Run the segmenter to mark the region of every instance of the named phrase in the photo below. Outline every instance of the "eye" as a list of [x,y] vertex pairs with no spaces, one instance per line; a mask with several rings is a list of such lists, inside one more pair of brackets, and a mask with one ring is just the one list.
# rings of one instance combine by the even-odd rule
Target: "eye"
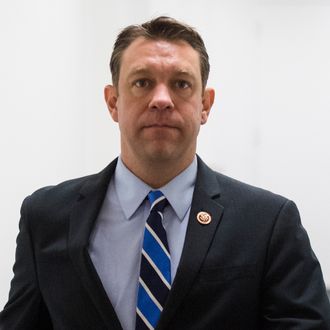
[[133,84],[135,87],[140,88],[144,88],[149,87],[151,83],[150,84],[150,80],[146,79],[139,79],[135,81],[134,80]]
[[187,81],[183,80],[179,80],[175,82],[175,86],[180,89],[186,89],[191,87],[191,84]]

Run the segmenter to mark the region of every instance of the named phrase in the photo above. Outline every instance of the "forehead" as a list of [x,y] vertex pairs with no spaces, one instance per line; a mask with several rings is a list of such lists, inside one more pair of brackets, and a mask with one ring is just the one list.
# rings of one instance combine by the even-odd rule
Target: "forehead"
[[121,72],[128,74],[133,71],[140,70],[157,68],[166,70],[171,69],[178,71],[188,72],[195,75],[200,75],[200,65],[199,54],[187,42],[179,40],[179,41],[156,40],[139,37],[130,44],[128,48],[124,51],[121,63]]

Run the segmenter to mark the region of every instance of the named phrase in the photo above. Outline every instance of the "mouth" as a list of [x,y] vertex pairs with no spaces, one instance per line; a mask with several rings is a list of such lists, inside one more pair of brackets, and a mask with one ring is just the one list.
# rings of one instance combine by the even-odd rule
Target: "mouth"
[[142,128],[145,133],[146,134],[154,139],[162,138],[160,139],[162,139],[172,135],[177,131],[177,127],[167,124],[148,124],[150,125],[146,125]]
[[159,129],[164,128],[172,129],[176,128],[175,126],[168,124],[164,124],[157,123],[153,124],[149,124],[144,126],[144,128],[161,128]]

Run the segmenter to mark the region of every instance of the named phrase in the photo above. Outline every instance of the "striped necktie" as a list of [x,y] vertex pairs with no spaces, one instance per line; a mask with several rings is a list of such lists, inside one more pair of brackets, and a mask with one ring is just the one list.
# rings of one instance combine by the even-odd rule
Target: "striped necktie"
[[162,213],[164,208],[168,202],[161,191],[152,191],[147,195],[151,205],[149,216],[147,220],[144,235],[140,271],[136,321],[136,330],[141,330],[154,329],[159,319],[171,286],[171,279],[170,256],[166,234],[166,232],[162,224],[163,215]]

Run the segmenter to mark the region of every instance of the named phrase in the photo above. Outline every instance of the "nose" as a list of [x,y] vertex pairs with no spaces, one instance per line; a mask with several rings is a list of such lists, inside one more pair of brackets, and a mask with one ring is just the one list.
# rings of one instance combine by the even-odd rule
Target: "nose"
[[173,109],[174,105],[171,96],[170,92],[167,86],[163,84],[159,85],[158,85],[154,88],[152,98],[149,105],[150,109],[157,110],[169,110]]

